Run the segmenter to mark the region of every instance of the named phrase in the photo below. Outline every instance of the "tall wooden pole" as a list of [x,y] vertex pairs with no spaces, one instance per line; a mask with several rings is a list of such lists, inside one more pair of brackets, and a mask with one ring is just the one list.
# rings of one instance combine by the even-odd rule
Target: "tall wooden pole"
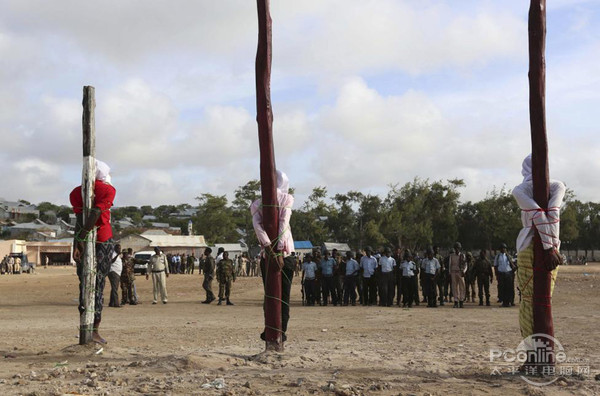
[[[273,117],[270,94],[270,83],[272,48],[272,23],[269,7],[269,0],[257,0],[258,20],[258,44],[255,67],[256,73],[256,92],[258,132],[260,152],[260,167],[262,202],[263,225],[271,241],[277,241],[279,235],[276,181],[276,172],[272,132],[272,125]],[[281,273],[273,257],[266,255],[265,306],[265,322],[266,350],[283,351],[282,333],[281,298],[282,282]]]
[[[545,47],[546,25],[546,0],[531,0],[529,14],[529,53],[530,117],[532,152],[532,163],[533,195],[534,199],[541,208],[548,209],[549,195],[548,146],[547,142],[545,108]],[[553,337],[554,333],[550,294],[552,276],[543,261],[543,248],[539,234],[536,229],[534,239],[533,294],[533,334],[541,333]],[[550,360],[544,364],[554,364],[553,354],[549,354]],[[549,346],[553,351],[554,346],[551,341]]]
[[[95,178],[96,169],[95,164],[95,89],[91,86],[84,86],[83,91],[83,114],[82,118],[83,142],[83,165],[82,180],[83,210],[83,220],[89,218],[90,212],[93,207]],[[80,316],[80,333],[79,342],[81,345],[86,344],[92,341],[92,334],[94,322],[96,275],[95,255],[96,230],[92,226],[92,231],[88,234],[84,243],[84,248],[82,256],[83,273],[84,281],[84,311]]]

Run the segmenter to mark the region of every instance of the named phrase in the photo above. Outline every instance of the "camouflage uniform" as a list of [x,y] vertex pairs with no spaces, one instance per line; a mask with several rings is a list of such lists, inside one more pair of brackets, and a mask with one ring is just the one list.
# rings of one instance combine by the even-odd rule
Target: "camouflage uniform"
[[492,263],[487,257],[479,255],[475,261],[473,269],[473,274],[477,281],[479,298],[479,305],[483,305],[483,295],[485,291],[486,302],[486,306],[490,306],[490,291],[489,293],[490,284],[493,280],[493,274]]
[[471,302],[475,302],[476,293],[475,288],[475,284],[476,280],[474,272],[474,258],[471,252],[466,252],[466,261],[467,269],[465,275],[465,281],[466,299],[468,302],[469,296],[469,290],[471,290]]
[[206,292],[206,298],[205,303],[209,303],[215,299],[214,294],[212,290],[212,281],[214,276],[215,266],[215,259],[211,256],[207,256],[203,261],[202,271],[204,275],[203,287]]
[[135,279],[134,272],[134,261],[132,257],[128,256],[127,258],[123,258],[122,261],[123,266],[122,269],[120,281],[121,282],[122,296],[121,305],[128,303],[132,305],[136,305],[137,303],[136,298],[134,292],[134,283]]
[[217,266],[216,273],[217,279],[219,283],[219,305],[222,300],[226,299],[228,305],[231,305],[229,298],[232,285],[236,278],[234,263],[230,258],[220,260]]

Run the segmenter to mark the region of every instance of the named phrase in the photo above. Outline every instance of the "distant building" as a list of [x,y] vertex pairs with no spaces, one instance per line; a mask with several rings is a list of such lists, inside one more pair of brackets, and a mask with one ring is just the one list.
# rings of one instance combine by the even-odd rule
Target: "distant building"
[[61,220],[55,225],[45,223],[39,219],[37,219],[32,222],[26,223],[17,223],[14,225],[8,227],[11,237],[19,236],[19,237],[31,240],[45,240],[62,236],[72,230],[73,227],[69,224]]
[[248,249],[246,245],[241,243],[226,243],[224,244],[215,244],[213,248],[213,255],[217,255],[216,254],[219,248],[223,248],[229,253],[229,257],[232,259],[244,253],[248,253]]
[[301,257],[306,254],[312,253],[313,247],[312,243],[309,241],[294,241],[294,246],[296,254]]
[[19,221],[27,215],[32,215],[39,218],[39,212],[35,205],[30,205],[20,202],[0,200],[0,218],[5,219],[9,219]]
[[330,252],[334,249],[338,249],[337,250],[340,255],[345,255],[347,251],[351,251],[351,249],[348,244],[344,243],[330,242],[325,242],[322,247]]
[[164,253],[181,253],[190,254],[194,253],[198,257],[208,245],[207,245],[203,236],[193,236],[171,235],[164,232],[160,233],[156,230],[152,230],[139,235],[130,235],[122,238],[119,242],[123,249],[132,248],[134,252],[146,250],[153,250],[154,247],[160,247]]

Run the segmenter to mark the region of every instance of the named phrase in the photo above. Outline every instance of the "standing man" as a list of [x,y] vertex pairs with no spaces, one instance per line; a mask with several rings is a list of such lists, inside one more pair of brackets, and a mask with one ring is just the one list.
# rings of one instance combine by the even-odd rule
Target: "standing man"
[[[281,272],[282,285],[281,298],[281,308],[282,340],[287,341],[286,333],[289,317],[289,303],[292,281],[294,273],[294,266],[295,260],[290,254],[295,251],[290,225],[290,220],[292,213],[292,207],[294,202],[294,198],[289,192],[289,181],[287,176],[284,172],[277,170],[277,193],[279,228],[279,238],[275,241],[271,241],[263,226],[262,200],[258,199],[253,202],[250,208],[253,219],[253,226],[258,240],[262,249],[262,256],[260,264],[260,269],[264,286],[267,275],[266,272],[266,255],[270,255],[278,265]],[[266,340],[265,331],[261,335],[261,339]],[[276,247],[278,253],[274,252]]]
[[365,249],[365,255],[361,258],[360,265],[363,271],[363,305],[366,305],[370,306],[377,303],[377,288],[375,276],[375,271],[378,265],[377,260],[372,254],[372,248],[368,245]]
[[479,302],[479,306],[483,306],[483,297],[485,292],[486,306],[490,306],[490,291],[489,293],[490,284],[493,280],[493,272],[492,265],[490,261],[487,257],[486,250],[482,249],[478,257],[475,261],[474,268],[474,275],[477,281],[478,288]]
[[311,254],[307,254],[304,259],[305,261],[302,266],[302,276],[304,288],[305,289],[307,306],[315,306],[315,297],[316,277],[317,265],[313,261]]
[[122,296],[121,305],[124,305],[128,303],[131,305],[137,305],[137,298],[134,291],[134,283],[135,279],[134,270],[134,262],[128,249],[127,251],[123,251],[123,255],[122,259],[123,265],[120,282],[121,281]]
[[433,250],[431,247],[426,250],[426,258],[422,259],[421,264],[422,274],[422,280],[427,299],[428,307],[437,307],[436,302],[436,277],[438,276],[441,269],[441,266],[439,262],[434,256]]
[[85,311],[84,298],[84,283],[83,264],[81,260],[85,241],[92,228],[97,227],[96,252],[96,261],[94,270],[96,274],[96,279],[94,309],[94,320],[92,338],[94,342],[106,344],[106,340],[101,337],[98,331],[101,321],[103,302],[103,294],[106,277],[110,269],[113,249],[112,230],[110,219],[110,209],[113,205],[116,192],[115,188],[110,184],[110,168],[106,163],[96,160],[96,178],[94,188],[94,199],[93,206],[87,219],[83,219],[83,199],[81,186],[76,187],[70,194],[70,202],[77,219],[75,230],[73,257],[77,265],[77,274],[79,278],[79,309],[80,315]]
[[454,244],[454,252],[449,255],[449,269],[452,285],[452,293],[454,301],[454,308],[464,308],[465,292],[465,281],[464,276],[467,268],[465,255],[461,251],[462,247],[459,241]]
[[347,307],[350,300],[352,306],[356,306],[356,283],[360,269],[358,262],[354,259],[354,255],[350,250],[346,254],[345,272],[344,281],[344,290],[343,305]]
[[210,247],[206,247],[204,253],[205,257],[202,262],[202,271],[204,275],[203,287],[206,292],[206,299],[201,303],[205,304],[209,304],[216,299],[212,290],[212,281],[214,277],[215,267],[215,259],[211,256],[212,250]]
[[325,250],[323,259],[321,260],[320,267],[322,275],[322,291],[323,301],[322,305],[327,307],[328,303],[329,295],[331,295],[331,300],[334,306],[337,306],[338,300],[337,290],[335,286],[334,278],[334,274],[337,270],[336,262],[334,258],[329,256],[329,252]]
[[189,255],[187,259],[188,273],[193,275],[194,273],[196,259],[194,253],[192,253],[190,257]]
[[473,256],[471,252],[466,252],[466,262],[467,268],[465,274],[466,298],[467,302],[469,299],[469,294],[471,297],[471,302],[475,302],[475,298],[476,294],[475,289],[474,261],[475,261]]
[[[411,308],[413,301],[413,284],[412,279],[415,275],[416,269],[416,265],[411,259],[410,251],[406,250],[404,254],[404,258],[402,262],[399,266],[398,271],[401,275],[401,289],[403,293],[403,307]],[[400,296],[397,297],[400,299]]]
[[513,263],[509,255],[506,253],[507,245],[503,243],[501,246],[500,251],[496,256],[494,260],[494,266],[498,283],[499,292],[502,303],[502,307],[507,307],[514,306],[514,271],[516,267]]
[[444,307],[444,302],[447,301],[448,288],[447,281],[449,277],[449,273],[447,268],[446,263],[443,257],[440,253],[440,249],[439,246],[434,246],[434,258],[437,260],[441,267],[438,275],[436,278],[436,282],[438,293],[439,305]]
[[123,266],[122,261],[120,256],[121,252],[121,248],[120,244],[116,244],[114,248],[113,256],[111,260],[112,261],[108,277],[111,285],[111,289],[109,305],[111,307],[121,307],[118,296],[119,288],[119,283]]
[[218,305],[222,305],[222,301],[226,300],[226,305],[234,305],[230,300],[230,294],[232,286],[232,282],[235,282],[236,278],[236,272],[234,263],[229,257],[229,253],[225,251],[223,254],[222,258],[217,265],[216,273],[217,279],[219,283],[219,296]]
[[146,280],[149,280],[149,273],[152,273],[153,287],[153,300],[152,304],[157,304],[159,290],[163,304],[167,304],[168,299],[167,296],[166,279],[169,275],[168,261],[165,255],[161,251],[159,247],[155,247],[154,250],[155,254],[150,259],[146,274]]
[[394,293],[394,269],[397,264],[393,257],[391,257],[391,249],[387,246],[384,250],[384,255],[380,258],[379,263],[381,270],[379,282],[379,288],[380,306],[391,307],[393,303]]

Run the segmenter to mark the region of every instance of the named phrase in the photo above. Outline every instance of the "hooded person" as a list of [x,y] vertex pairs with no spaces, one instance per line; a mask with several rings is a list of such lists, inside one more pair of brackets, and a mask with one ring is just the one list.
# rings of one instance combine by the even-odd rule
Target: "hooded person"
[[[278,229],[279,234],[276,240],[272,241],[265,230],[263,222],[262,199],[257,199],[251,204],[250,209],[252,216],[254,229],[259,243],[261,247],[261,257],[260,266],[263,285],[265,284],[267,274],[266,265],[266,258],[268,254],[275,255],[284,259],[280,261],[282,276],[281,315],[282,319],[282,338],[284,342],[287,339],[286,334],[289,317],[289,302],[295,262],[295,258],[291,255],[294,250],[294,243],[290,225],[290,221],[294,200],[293,196],[289,193],[289,181],[287,176],[283,171],[276,170],[277,180]],[[261,335],[261,339],[266,339],[264,330]]]
[[107,164],[95,159],[96,175],[94,187],[94,200],[90,212],[86,218],[83,217],[83,198],[81,186],[76,187],[70,194],[70,202],[77,219],[75,229],[73,257],[77,265],[77,274],[79,278],[79,307],[80,316],[85,311],[84,296],[84,286],[85,274],[81,258],[84,247],[84,242],[91,231],[96,227],[96,259],[94,271],[96,275],[96,283],[94,295],[94,322],[92,336],[93,342],[107,343],[97,332],[100,325],[103,305],[103,293],[106,277],[110,269],[114,246],[112,229],[111,224],[110,209],[113,205],[116,192],[115,188],[111,185],[110,168]]
[[558,270],[557,266],[560,261],[558,251],[560,247],[559,231],[560,217],[560,208],[567,189],[563,182],[555,180],[549,180],[549,193],[548,208],[540,208],[533,197],[532,164],[531,153],[523,161],[522,168],[523,182],[515,187],[512,193],[521,209],[522,228],[516,240],[518,264],[517,278],[522,297],[519,309],[519,319],[521,334],[524,339],[533,334],[533,265],[534,261],[533,244],[533,239],[536,229],[540,236],[544,251],[544,261],[547,270],[551,271],[552,275],[550,294],[551,299]]

